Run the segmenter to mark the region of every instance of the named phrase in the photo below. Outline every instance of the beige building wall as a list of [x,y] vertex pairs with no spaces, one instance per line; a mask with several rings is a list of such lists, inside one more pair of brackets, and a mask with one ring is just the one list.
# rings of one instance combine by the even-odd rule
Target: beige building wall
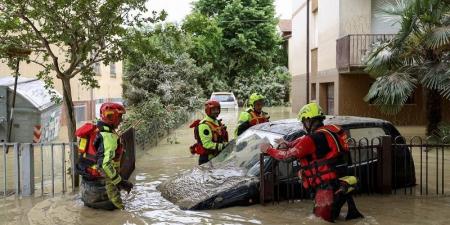
[[292,75],[291,92],[291,102],[292,108],[295,112],[299,110],[300,106],[306,103],[306,75],[305,77],[306,69],[305,63],[306,61],[306,57],[305,53],[306,49],[306,34],[305,36],[306,26],[305,14],[306,12],[306,1],[297,1],[293,0],[293,15],[291,20],[293,25],[292,28],[292,35],[289,41],[289,70]]
[[[101,62],[99,66],[98,74],[95,78],[97,79],[100,88],[92,89],[81,85],[81,82],[78,80],[80,76],[78,75],[71,79],[72,98],[74,102],[77,120],[79,122],[86,120],[92,120],[95,116],[98,106],[96,107],[99,103],[110,100],[119,101],[122,97],[122,79],[123,75],[122,62],[117,62],[108,65],[103,65]],[[20,76],[34,78],[38,74],[42,67],[33,63],[28,64],[25,62],[20,62]],[[7,67],[6,63],[0,62],[0,76],[11,76],[14,72]],[[61,80],[57,79],[55,74],[52,73],[55,89],[62,95],[63,92]],[[115,69],[115,74],[111,69],[111,65],[114,64]],[[63,113],[62,123],[65,124],[65,118]]]
[[371,32],[372,5],[372,0],[338,0],[340,4],[339,9],[339,23],[340,21],[339,28],[340,31],[338,37],[341,37],[350,34],[370,34]]
[[[339,12],[340,2],[336,0],[317,0],[318,9],[312,13],[312,7],[310,7],[310,54],[311,58],[310,62],[310,84],[317,87],[310,86],[310,101],[314,95],[316,100],[322,107],[326,108],[326,91],[324,88],[324,84],[334,83],[334,97],[337,102],[339,97],[337,88],[339,80],[336,68],[336,56],[335,52],[336,46],[336,40],[340,33],[339,26]],[[293,76],[292,83],[291,99],[292,111],[297,112],[302,105],[306,104],[306,0],[293,0],[292,30],[292,36],[289,41],[289,68],[290,72]],[[335,103],[333,111],[335,114],[339,109],[339,105]],[[312,58],[313,55],[317,55],[316,59]],[[311,92],[315,89],[315,94]]]

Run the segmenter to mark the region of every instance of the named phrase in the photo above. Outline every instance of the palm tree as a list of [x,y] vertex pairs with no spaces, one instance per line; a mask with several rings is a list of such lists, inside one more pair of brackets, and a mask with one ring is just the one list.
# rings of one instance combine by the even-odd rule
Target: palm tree
[[387,42],[375,44],[365,63],[367,72],[376,79],[365,97],[365,101],[370,101],[378,105],[383,112],[390,114],[399,112],[402,107],[417,87],[421,87],[425,90],[426,100],[427,135],[431,135],[437,129],[442,117],[442,98],[450,99],[450,0],[396,0],[395,3],[384,2],[379,8],[377,15],[400,25],[400,30],[393,39]]

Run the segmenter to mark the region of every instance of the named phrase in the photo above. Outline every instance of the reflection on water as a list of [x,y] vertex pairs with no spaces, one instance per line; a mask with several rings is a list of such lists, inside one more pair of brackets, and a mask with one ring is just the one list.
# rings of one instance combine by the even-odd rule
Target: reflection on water
[[[183,211],[176,206],[164,199],[156,189],[157,185],[175,174],[188,170],[197,164],[197,158],[190,155],[188,148],[194,141],[192,131],[187,125],[171,133],[181,143],[177,144],[162,143],[156,147],[147,151],[140,151],[133,180],[135,187],[130,194],[123,193],[123,197],[126,204],[126,211],[110,211],[92,210],[83,206],[78,194],[69,194],[53,198],[26,198],[16,201],[13,196],[6,199],[0,199],[0,224],[31,224],[35,225],[60,224],[86,224],[90,225],[109,224],[330,224],[312,216],[312,202],[308,200],[291,203],[284,202],[279,204],[265,206],[255,205],[247,207],[234,207],[217,210],[195,211]],[[367,218],[351,221],[344,221],[345,209],[338,222],[340,224],[450,224],[450,219],[446,215],[450,208],[450,198],[414,198],[382,196],[360,196],[355,199],[360,209]],[[272,120],[283,118],[294,117],[289,108],[273,108],[268,110]],[[236,112],[223,112],[222,117],[228,126],[230,132],[234,131],[237,116]]]

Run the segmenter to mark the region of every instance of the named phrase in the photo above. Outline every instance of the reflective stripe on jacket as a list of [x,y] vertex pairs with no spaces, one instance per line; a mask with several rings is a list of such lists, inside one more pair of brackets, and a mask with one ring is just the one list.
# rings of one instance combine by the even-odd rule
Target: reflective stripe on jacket
[[119,175],[120,162],[123,151],[122,147],[120,143],[118,134],[110,127],[103,124],[103,126],[99,126],[100,131],[95,139],[94,144],[97,150],[97,166],[103,171],[104,175],[111,179],[114,185],[118,184],[121,180],[120,173]]
[[217,154],[217,152],[223,149],[225,143],[228,142],[228,135],[223,125],[219,121],[212,118],[207,115],[200,123],[198,127],[199,136],[203,147],[209,155]]

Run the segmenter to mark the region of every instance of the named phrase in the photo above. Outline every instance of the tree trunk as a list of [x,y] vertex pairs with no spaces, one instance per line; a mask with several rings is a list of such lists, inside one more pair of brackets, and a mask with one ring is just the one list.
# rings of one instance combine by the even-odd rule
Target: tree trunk
[[428,136],[432,135],[437,131],[439,123],[441,122],[442,116],[442,99],[438,91],[428,89],[426,93],[426,117],[428,122],[427,127],[427,134]]
[[68,138],[69,142],[76,142],[77,140],[75,136],[76,122],[74,112],[74,107],[72,99],[71,92],[70,79],[61,79],[63,86],[63,100],[65,105],[66,111],[67,124],[68,132]]
[[[76,143],[77,139],[75,135],[76,126],[76,122],[74,112],[74,108],[71,94],[71,90],[70,79],[68,78],[64,78],[62,79],[61,79],[63,86],[63,101],[65,105],[66,111],[67,124],[68,134],[68,138],[69,142]],[[76,147],[72,153],[71,160],[73,160],[74,161],[72,165],[76,165],[78,162],[78,151]],[[79,186],[79,176],[74,174],[73,176],[74,188]]]

